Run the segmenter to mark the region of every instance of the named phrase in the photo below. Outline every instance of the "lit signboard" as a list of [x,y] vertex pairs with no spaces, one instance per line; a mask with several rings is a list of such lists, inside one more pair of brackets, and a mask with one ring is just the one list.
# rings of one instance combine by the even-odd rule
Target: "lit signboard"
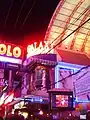
[[33,43],[35,44],[28,45],[27,48],[27,58],[28,58],[35,55],[48,53],[49,50],[52,49],[49,53],[53,53],[53,48],[52,50],[53,46],[53,42],[51,45],[50,42],[46,41],[42,41],[44,42],[40,42],[38,46],[38,43],[36,42]]
[[90,66],[86,67],[82,68],[84,69],[80,69],[80,71],[76,74],[73,76],[74,84],[75,94],[77,102],[78,101],[86,101],[90,100]]
[[21,64],[22,60],[21,61],[23,53],[22,51],[22,48],[14,45],[10,45],[5,43],[0,43],[0,61],[7,62],[15,63],[20,64]]

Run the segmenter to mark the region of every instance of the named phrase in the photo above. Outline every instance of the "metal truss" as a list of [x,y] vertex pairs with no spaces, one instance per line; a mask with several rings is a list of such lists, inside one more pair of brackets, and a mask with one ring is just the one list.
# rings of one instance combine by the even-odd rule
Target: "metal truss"
[[[73,49],[76,38],[81,28],[79,29],[75,32],[73,40],[72,41],[72,45],[71,43],[70,49]],[[90,9],[87,9],[86,13],[80,23],[79,26],[83,23],[84,23],[87,18],[90,14]]]
[[89,30],[84,40],[81,50],[81,52],[84,52],[85,51],[85,47],[87,42],[90,35],[90,30]]
[[[59,40],[60,40],[64,37],[65,33],[65,32],[67,29],[71,19],[72,19],[72,17],[75,13],[77,10],[85,0],[80,0],[77,5],[76,5],[74,9],[66,21],[66,23],[65,27],[63,31],[53,42]],[[65,1],[62,0],[62,2],[60,2],[56,9],[56,11],[55,11],[50,23],[48,29],[46,33],[45,39],[47,40],[50,32],[51,28],[52,27],[57,15],[59,12],[61,8]]]
[[65,1],[66,0],[61,0],[58,5],[52,17],[47,30],[46,32],[45,39],[46,41],[48,38],[48,36],[50,32],[52,26],[56,18],[56,17],[58,14],[63,5]]

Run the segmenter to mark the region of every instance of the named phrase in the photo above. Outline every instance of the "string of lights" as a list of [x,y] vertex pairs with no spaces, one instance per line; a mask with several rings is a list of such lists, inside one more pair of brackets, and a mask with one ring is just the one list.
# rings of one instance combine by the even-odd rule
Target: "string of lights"
[[7,21],[12,7],[14,0],[12,0],[11,4],[8,10],[8,13],[7,13],[4,25],[4,29],[6,27]]
[[34,0],[34,1],[31,8],[29,10],[21,26],[20,29],[22,29],[25,23],[31,12],[34,6],[35,6],[36,0]]
[[[71,35],[84,25],[84,24],[90,20],[90,18],[83,23],[77,28],[63,39],[59,42],[51,49],[47,52],[47,53],[51,51],[52,49],[56,47],[65,40]],[[49,86],[53,85],[57,84],[57,83],[62,81],[72,76],[73,75],[77,74],[77,73],[82,71],[80,70],[87,68],[89,66],[85,66],[87,67],[84,67],[77,72],[66,77],[61,80],[58,81],[53,83],[54,84],[52,84]],[[33,8],[35,4],[36,0],[33,2],[33,4],[26,17],[25,18],[24,22],[22,24],[20,29],[22,29],[22,28],[24,25],[27,19]],[[5,27],[6,25],[6,23],[11,9],[13,2],[13,0],[12,1],[12,3],[10,9],[9,7],[9,11],[6,18],[5,23]],[[18,21],[19,17],[23,7],[21,7],[20,11],[15,23],[15,28]],[[79,20],[79,19],[78,17],[75,21]],[[54,39],[57,40],[59,38]],[[24,6],[23,4],[25,3],[21,4]],[[73,22],[72,25],[74,24]],[[42,87],[45,88],[47,87]],[[81,16],[80,15],[80,17],[81,17]]]
[[25,4],[26,0],[24,0],[22,4],[19,12],[15,22],[14,27],[16,28],[17,23],[19,19],[20,15]]

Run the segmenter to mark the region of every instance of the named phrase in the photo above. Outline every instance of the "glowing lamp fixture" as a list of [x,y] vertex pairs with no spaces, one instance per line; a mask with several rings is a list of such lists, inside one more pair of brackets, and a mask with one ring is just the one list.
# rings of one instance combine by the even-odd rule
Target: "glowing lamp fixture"
[[42,110],[40,110],[39,113],[39,115],[43,115],[44,114]]
[[35,100],[31,99],[31,103],[32,102]]
[[28,118],[28,113],[26,112],[22,112],[21,115],[23,115],[25,119]]
[[43,99],[40,99],[40,102],[43,102]]

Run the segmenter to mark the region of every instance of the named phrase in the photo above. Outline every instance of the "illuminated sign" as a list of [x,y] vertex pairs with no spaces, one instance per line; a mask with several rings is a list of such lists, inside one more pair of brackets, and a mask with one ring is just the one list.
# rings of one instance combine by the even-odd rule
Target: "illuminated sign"
[[21,64],[22,53],[22,49],[21,48],[17,46],[11,45],[0,43],[0,61],[9,62],[13,63],[17,63]]
[[[35,55],[48,53],[48,51],[53,48],[53,44],[54,46],[53,42],[51,45],[49,41],[43,41],[45,42],[41,42],[40,41],[39,46],[37,42],[34,42],[34,44],[28,45],[27,50],[27,58],[28,58]],[[49,53],[53,53],[53,51],[52,49]]]
[[20,58],[22,54],[22,51],[20,47],[15,46],[15,47],[10,45],[2,44],[0,44],[0,55],[10,56],[11,57]]

